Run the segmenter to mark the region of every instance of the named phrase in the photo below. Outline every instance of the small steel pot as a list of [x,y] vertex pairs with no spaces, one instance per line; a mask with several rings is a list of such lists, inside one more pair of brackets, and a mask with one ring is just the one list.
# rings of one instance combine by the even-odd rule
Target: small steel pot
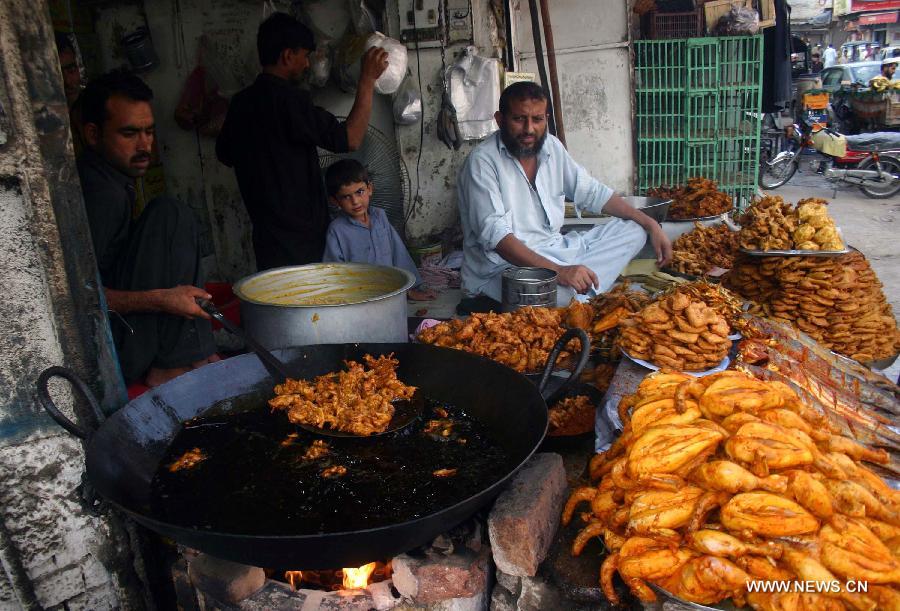
[[514,267],[502,272],[502,305],[501,309],[505,312],[510,312],[524,306],[543,307],[557,307],[557,273],[549,269],[537,267]]
[[362,342],[383,343],[402,343],[408,341],[406,291],[414,285],[416,279],[408,272],[397,268],[357,263],[317,263],[271,269],[247,277],[234,284],[233,291],[240,300],[242,324],[246,332],[270,350],[307,345]]

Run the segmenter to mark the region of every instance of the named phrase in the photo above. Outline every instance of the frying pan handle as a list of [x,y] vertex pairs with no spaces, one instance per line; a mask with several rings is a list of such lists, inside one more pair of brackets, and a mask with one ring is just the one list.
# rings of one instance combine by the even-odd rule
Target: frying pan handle
[[545,395],[545,400],[548,405],[552,405],[569,387],[576,382],[586,365],[590,355],[590,340],[587,334],[583,329],[575,327],[568,330],[558,339],[549,356],[537,388],[543,396],[545,389],[561,353],[570,340],[577,338],[580,343],[580,349],[576,366],[560,387],[549,397]]
[[268,350],[248,334],[225,317],[216,307],[212,302],[204,299],[197,299],[198,305],[215,320],[221,324],[226,330],[243,340],[247,347],[255,353],[269,370],[273,374],[277,373],[283,380],[292,377],[284,364],[279,360]]
[[[39,376],[36,384],[37,388],[38,399],[45,410],[57,423],[69,432],[82,439],[88,439],[105,420],[105,415],[100,408],[96,398],[87,385],[72,370],[58,366],[52,366],[43,371]],[[58,409],[50,395],[49,388],[49,382],[54,377],[60,377],[69,381],[90,407],[96,422],[94,428],[85,428],[71,421]]]

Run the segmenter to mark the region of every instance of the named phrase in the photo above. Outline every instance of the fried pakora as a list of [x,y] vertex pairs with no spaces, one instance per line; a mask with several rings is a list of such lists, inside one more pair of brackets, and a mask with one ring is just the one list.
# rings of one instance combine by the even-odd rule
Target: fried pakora
[[673,257],[671,265],[672,269],[681,273],[701,276],[707,274],[714,267],[725,269],[731,268],[739,248],[738,243],[738,233],[730,230],[725,224],[708,227],[695,222],[695,228],[691,231],[677,237],[673,243]]
[[172,473],[193,468],[208,458],[205,452],[202,451],[198,446],[187,451],[181,456],[167,467],[168,471]]
[[318,376],[313,381],[289,379],[274,388],[276,396],[268,402],[273,410],[284,410],[292,423],[309,425],[322,429],[330,429],[364,436],[385,431],[394,415],[393,401],[411,399],[417,388],[403,384],[397,377],[396,369],[400,362],[391,355],[376,358],[366,354],[363,358],[365,365],[349,361],[345,362],[347,370]]
[[689,220],[703,217],[720,215],[730,211],[733,207],[732,197],[727,194],[718,190],[718,182],[702,177],[694,177],[687,180],[687,185],[671,188],[665,186],[647,190],[647,196],[673,200],[666,217],[671,220]]
[[548,411],[550,426],[549,436],[567,436],[583,434],[593,430],[595,418],[595,407],[588,396],[580,395],[573,397],[567,397],[550,407]]

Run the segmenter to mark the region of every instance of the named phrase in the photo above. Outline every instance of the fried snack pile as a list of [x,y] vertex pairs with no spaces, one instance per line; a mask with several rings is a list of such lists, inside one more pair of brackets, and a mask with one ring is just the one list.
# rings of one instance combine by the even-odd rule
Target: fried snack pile
[[695,229],[676,238],[673,244],[673,258],[671,268],[681,273],[701,276],[706,274],[714,267],[728,269],[732,267],[735,255],[738,251],[738,236],[737,232],[732,231],[724,224],[711,227],[706,227],[695,221]]
[[626,281],[615,286],[609,291],[592,298],[589,302],[594,312],[592,327],[588,330],[597,336],[616,327],[624,317],[638,311],[650,302],[650,295],[643,291],[629,289],[630,283]]
[[359,362],[344,361],[348,370],[319,376],[311,381],[290,379],[275,387],[276,396],[268,402],[272,410],[284,410],[292,423],[309,425],[322,429],[330,429],[360,435],[369,435],[386,431],[394,413],[393,400],[411,399],[416,389],[399,381],[396,375],[396,368],[400,362],[391,355],[375,358],[370,355],[364,355],[365,366]]
[[187,451],[181,456],[167,467],[168,471],[172,473],[188,469],[191,469],[207,459],[209,457],[198,446]]
[[[618,409],[625,425],[622,435],[607,452],[596,455],[590,462],[591,479],[599,484],[575,489],[565,506],[561,522],[568,524],[581,503],[590,503],[590,511],[580,515],[587,524],[573,541],[572,552],[577,557],[593,537],[601,536],[609,553],[600,570],[600,586],[612,604],[621,602],[612,582],[617,571],[637,598],[650,603],[657,598],[648,581],[687,601],[707,605],[731,598],[736,606],[748,604],[756,610],[833,609],[896,609],[900,599],[900,558],[897,544],[900,533],[900,495],[859,461],[886,462],[887,456],[836,434],[828,421],[781,382],[763,382],[741,372],[728,371],[697,379],[682,374],[661,371],[645,378],[634,395],[624,397]],[[820,590],[823,594],[749,592],[750,581],[787,581],[845,582],[850,579],[868,582],[868,593]]]
[[[476,313],[465,319],[447,321],[425,330],[418,335],[418,339],[424,343],[468,351],[494,360],[520,372],[535,372],[543,367],[554,344],[565,331],[562,324],[569,310],[565,308],[541,308],[525,307],[510,313]],[[560,358],[565,358],[569,353],[563,352]]]
[[808,198],[799,201],[797,205],[797,213],[799,225],[792,235],[797,250],[842,250],[844,246],[833,221],[827,212],[827,201],[819,198]]
[[739,236],[740,247],[749,250],[789,250],[838,251],[843,249],[844,245],[831,218],[827,212],[827,201],[819,198],[808,198],[799,201],[796,210],[786,203],[778,196],[767,196],[753,203],[741,219],[742,227]]
[[739,257],[734,268],[725,279],[726,285],[741,295],[757,303],[760,313],[776,320],[790,323],[829,349],[864,363],[894,355],[900,348],[900,337],[891,306],[886,300],[880,282],[864,256],[857,251],[835,257]]
[[771,195],[754,202],[747,210],[741,218],[742,227],[739,233],[739,241],[740,247],[749,250],[790,250],[793,245],[792,235],[798,225],[796,213],[789,204],[785,203],[781,197]]
[[729,327],[724,317],[700,300],[693,300],[681,292],[675,292],[652,303],[636,314],[622,321],[619,342],[622,349],[632,357],[649,361],[658,366],[672,368],[681,371],[700,371],[709,369],[720,363],[728,352],[731,342],[728,338]]
[[694,177],[687,180],[687,185],[673,188],[663,187],[648,190],[647,195],[673,200],[666,217],[671,220],[688,220],[701,217],[720,215],[731,210],[733,206],[731,196],[719,191],[717,181],[701,177]]
[[715,284],[702,280],[677,285],[669,292],[675,292],[683,294],[694,300],[698,300],[703,302],[717,313],[724,317],[731,330],[743,332],[749,322],[743,315],[743,301],[731,291],[719,284]]
[[595,421],[595,407],[588,396],[582,395],[567,397],[548,409],[550,428],[548,436],[567,436],[583,434],[593,430]]

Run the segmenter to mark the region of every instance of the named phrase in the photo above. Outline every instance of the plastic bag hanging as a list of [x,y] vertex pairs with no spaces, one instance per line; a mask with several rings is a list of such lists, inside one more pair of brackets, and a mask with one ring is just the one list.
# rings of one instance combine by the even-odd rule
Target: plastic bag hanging
[[498,60],[477,55],[476,47],[468,46],[459,61],[448,68],[446,77],[448,85],[450,102],[455,109],[460,136],[465,140],[481,140],[498,129],[493,115],[499,107],[500,87]]
[[422,120],[422,101],[421,94],[412,78],[408,74],[396,94],[393,103],[393,111],[395,122],[400,125],[409,125],[417,123]]

